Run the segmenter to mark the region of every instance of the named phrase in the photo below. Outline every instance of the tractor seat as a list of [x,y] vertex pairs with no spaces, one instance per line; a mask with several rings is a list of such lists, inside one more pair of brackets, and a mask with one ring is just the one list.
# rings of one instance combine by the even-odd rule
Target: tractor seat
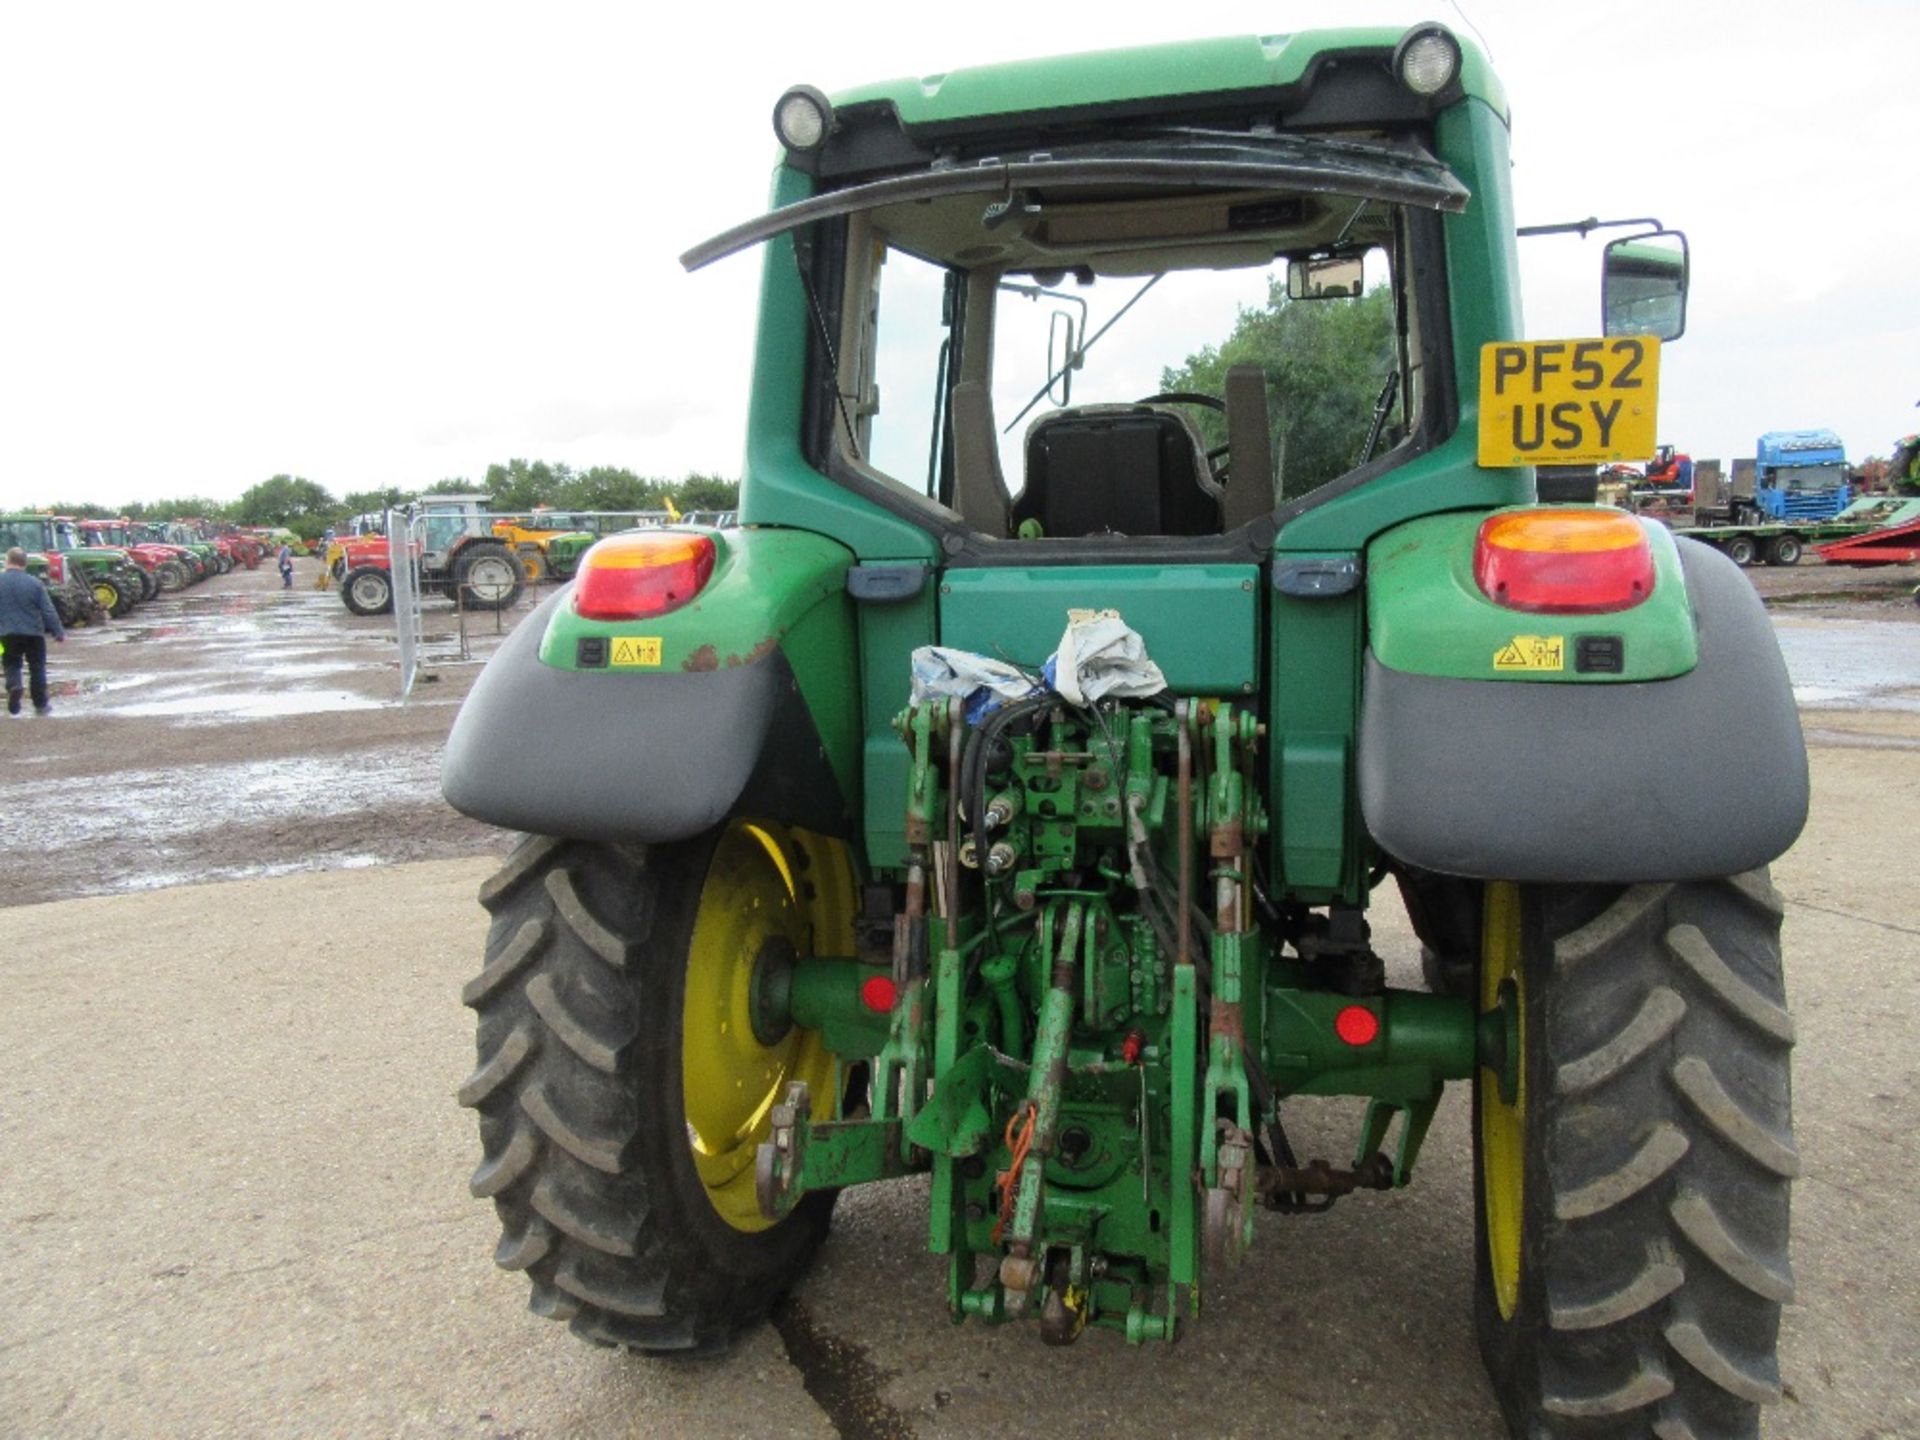
[[1046,537],[1060,538],[1102,534],[1184,536],[1221,533],[1223,488],[1211,478],[1203,440],[1190,417],[1178,410],[1145,405],[1097,405],[1061,409],[1038,418],[1029,428],[1025,444],[1026,486],[1012,506],[1012,526],[1035,519]]

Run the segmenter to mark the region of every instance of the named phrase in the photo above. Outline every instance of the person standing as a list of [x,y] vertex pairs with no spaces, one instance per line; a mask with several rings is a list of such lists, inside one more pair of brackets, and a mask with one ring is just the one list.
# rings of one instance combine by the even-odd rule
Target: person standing
[[50,633],[57,642],[64,642],[64,628],[44,584],[26,571],[26,552],[16,546],[6,552],[4,571],[0,569],[0,644],[4,644],[4,672],[8,714],[18,716],[22,707],[22,665],[27,669],[35,713],[42,716],[52,714],[46,675],[46,635]]
[[283,588],[292,588],[294,565],[290,543],[283,542],[279,548],[277,556],[277,565],[283,581]]

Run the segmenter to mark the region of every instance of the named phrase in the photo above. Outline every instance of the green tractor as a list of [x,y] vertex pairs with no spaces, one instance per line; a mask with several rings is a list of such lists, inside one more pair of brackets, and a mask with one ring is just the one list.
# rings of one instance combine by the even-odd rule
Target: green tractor
[[528,515],[499,517],[492,521],[492,532],[512,547],[520,561],[527,583],[536,584],[549,580],[564,581],[572,577],[580,557],[595,541],[598,533],[582,525],[579,517],[569,513],[536,509]]
[[74,522],[36,513],[0,514],[0,537],[7,545],[62,556],[67,574],[85,587],[97,609],[116,619],[127,615],[147,594],[141,571],[125,549],[88,546]]
[[[1660,344],[1684,324],[1685,240],[1637,233],[1627,266],[1607,247],[1599,338],[1522,341],[1505,98],[1483,55],[1439,25],[1210,41],[950,73],[827,96],[803,86],[780,98],[772,212],[688,253],[690,269],[760,246],[761,298],[738,529],[683,525],[605,538],[490,660],[451,731],[442,784],[457,810],[528,836],[480,894],[492,927],[464,1001],[478,1013],[478,1065],[459,1094],[478,1114],[483,1159],[469,1184],[500,1216],[499,1263],[531,1280],[533,1308],[590,1340],[657,1354],[719,1351],[799,1281],[846,1186],[925,1176],[929,1249],[947,1258],[946,1313],[971,1325],[1028,1324],[1052,1344],[1175,1341],[1253,1241],[1355,1192],[1394,1189],[1465,1157],[1421,1153],[1445,1086],[1464,1085],[1472,1104],[1477,1337],[1514,1436],[1750,1436],[1777,1395],[1793,1149],[1778,897],[1765,873],[1805,821],[1806,756],[1786,672],[1754,591],[1722,555],[1611,508],[1537,504],[1534,460],[1594,464],[1652,453]],[[1390,881],[1427,953],[1427,988],[1391,988],[1370,938],[1369,901]],[[1354,1097],[1352,1152],[1320,1161],[1295,1149],[1301,1099]],[[1357,395],[1321,346],[1367,333]],[[1650,753],[1641,736],[1710,729],[1733,744]]]

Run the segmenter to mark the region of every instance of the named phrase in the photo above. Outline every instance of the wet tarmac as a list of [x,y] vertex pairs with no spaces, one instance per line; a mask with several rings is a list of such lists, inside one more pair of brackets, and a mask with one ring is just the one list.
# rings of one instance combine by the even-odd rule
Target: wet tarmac
[[50,653],[52,720],[28,719],[0,730],[0,813],[28,817],[25,825],[0,827],[1,902],[13,903],[484,852],[499,847],[502,836],[453,813],[438,795],[439,751],[456,705],[495,639],[492,617],[470,623],[472,660],[460,660],[450,607],[430,605],[425,618],[431,667],[408,702],[401,701],[393,620],[351,616],[335,591],[311,589],[318,563],[305,561],[296,588],[284,590],[270,571],[236,573],[145,604],[123,619],[73,633]]
[[1777,615],[1773,625],[1793,682],[1796,701],[1802,708],[1920,711],[1920,625],[1890,621],[1838,618],[1813,620]]

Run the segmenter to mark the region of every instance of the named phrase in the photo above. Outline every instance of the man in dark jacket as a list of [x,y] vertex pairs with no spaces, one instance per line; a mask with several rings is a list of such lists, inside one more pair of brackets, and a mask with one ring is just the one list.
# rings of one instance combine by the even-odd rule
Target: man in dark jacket
[[64,641],[64,628],[42,581],[26,572],[26,552],[17,546],[7,551],[4,570],[0,570],[0,644],[4,644],[4,673],[8,714],[19,715],[22,705],[22,664],[26,664],[35,712],[43,717],[51,713],[46,674],[46,635],[50,633],[56,641]]

